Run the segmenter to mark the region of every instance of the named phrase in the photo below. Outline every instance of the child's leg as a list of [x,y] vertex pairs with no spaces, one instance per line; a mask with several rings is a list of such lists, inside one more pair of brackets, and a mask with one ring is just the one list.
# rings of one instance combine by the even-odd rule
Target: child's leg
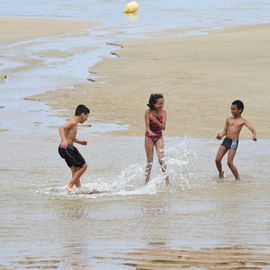
[[67,186],[66,189],[70,191],[74,184],[75,185],[79,185],[80,183],[80,178],[86,170],[87,169],[87,165],[86,163],[80,168],[77,169],[79,170],[74,170],[74,173],[70,182]]
[[222,169],[222,165],[221,161],[224,156],[228,150],[225,146],[221,145],[217,153],[215,161],[216,162],[216,166],[218,170],[219,174],[219,177],[222,178],[224,177],[224,173]]
[[228,152],[228,158],[227,162],[228,166],[232,172],[236,180],[240,180],[240,179],[237,168],[235,166],[233,163],[234,158],[236,153],[236,149],[230,149]]
[[145,149],[146,153],[147,163],[145,170],[145,181],[146,183],[149,182],[151,171],[152,166],[153,162],[153,156],[154,144],[151,138],[145,136]]
[[164,140],[162,136],[156,143],[155,145],[158,157],[159,162],[163,173],[164,173],[167,186],[169,184],[170,184],[169,180],[169,176],[167,174],[167,167],[164,161]]
[[[74,175],[80,168],[72,166],[71,169],[72,173],[72,177],[73,179]],[[78,179],[78,180],[75,184],[76,187],[79,188],[81,186],[80,179]]]

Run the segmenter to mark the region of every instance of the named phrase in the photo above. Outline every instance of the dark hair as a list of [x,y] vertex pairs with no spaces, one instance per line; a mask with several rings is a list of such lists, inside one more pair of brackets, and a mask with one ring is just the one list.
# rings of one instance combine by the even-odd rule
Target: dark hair
[[234,100],[236,101],[232,102],[232,105],[236,105],[237,108],[242,110],[242,113],[244,109],[244,105],[243,102],[239,100]]
[[154,94],[151,94],[149,99],[149,103],[146,105],[152,110],[156,109],[155,108],[155,106],[154,106],[157,102],[158,99],[163,98],[163,95],[158,93]]
[[82,114],[82,113],[87,114],[91,113],[90,112],[90,111],[85,105],[81,104],[79,105],[78,105],[75,111],[75,116],[78,116]]

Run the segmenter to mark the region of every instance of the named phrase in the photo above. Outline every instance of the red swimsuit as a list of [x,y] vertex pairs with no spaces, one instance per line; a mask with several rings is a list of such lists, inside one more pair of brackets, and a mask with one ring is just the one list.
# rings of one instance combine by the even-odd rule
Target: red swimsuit
[[149,109],[150,126],[150,130],[157,135],[153,136],[151,136],[146,132],[145,134],[146,136],[151,138],[154,143],[155,144],[162,136],[162,130],[160,126],[154,121],[151,119],[151,115],[152,115],[161,123],[163,123],[163,113],[161,113],[158,115],[153,114]]

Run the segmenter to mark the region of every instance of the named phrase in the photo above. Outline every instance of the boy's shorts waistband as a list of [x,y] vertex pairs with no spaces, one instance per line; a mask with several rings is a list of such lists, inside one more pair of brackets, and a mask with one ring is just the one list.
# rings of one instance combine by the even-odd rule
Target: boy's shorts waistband
[[[73,144],[71,143],[66,145],[68,146],[66,148],[70,146],[74,147],[73,146]],[[60,143],[59,145],[59,148],[64,148],[66,147],[62,147]]]

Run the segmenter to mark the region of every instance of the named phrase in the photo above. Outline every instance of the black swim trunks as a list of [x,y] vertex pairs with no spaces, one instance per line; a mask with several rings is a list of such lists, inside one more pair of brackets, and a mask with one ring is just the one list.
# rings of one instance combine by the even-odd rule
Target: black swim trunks
[[80,168],[85,164],[85,160],[84,159],[76,147],[72,144],[68,144],[66,148],[61,147],[61,144],[58,148],[58,152],[60,156],[64,159],[69,167],[73,166],[79,168]]
[[237,139],[231,139],[226,137],[223,141],[221,145],[225,146],[227,149],[234,149],[236,150],[238,146],[239,140]]

